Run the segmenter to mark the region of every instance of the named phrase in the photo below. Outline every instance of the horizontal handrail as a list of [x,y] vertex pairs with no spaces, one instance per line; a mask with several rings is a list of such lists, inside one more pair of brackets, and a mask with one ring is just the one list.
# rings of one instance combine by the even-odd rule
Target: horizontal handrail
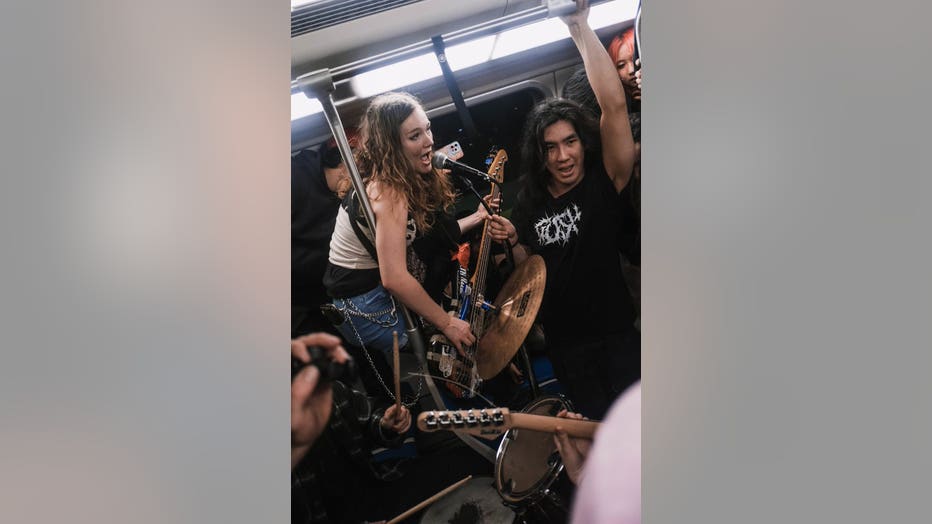
[[[514,13],[441,35],[446,46],[454,45],[460,42],[493,34],[548,18],[548,9],[542,5]],[[433,50],[433,45],[431,39],[426,39],[405,46],[328,69],[334,83],[341,82],[363,72],[406,59],[415,57]],[[296,78],[291,83],[291,91],[295,93],[298,89],[298,82]],[[609,0],[595,0],[591,4],[592,6]],[[314,74],[310,72],[304,74]]]

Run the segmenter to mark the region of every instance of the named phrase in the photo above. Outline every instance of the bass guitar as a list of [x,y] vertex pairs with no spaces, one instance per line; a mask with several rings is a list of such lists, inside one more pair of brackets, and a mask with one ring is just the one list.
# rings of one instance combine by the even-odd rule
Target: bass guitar
[[[441,333],[431,337],[427,354],[428,366],[432,375],[443,380],[445,386],[455,398],[473,398],[481,387],[482,379],[479,374],[476,359],[478,342],[486,331],[487,316],[492,307],[485,299],[484,293],[491,248],[490,225],[486,222],[483,229],[475,271],[468,282],[462,277],[466,272],[465,268],[460,267],[459,292],[456,304],[457,309],[449,314],[469,322],[471,331],[475,335],[477,342],[460,352]],[[498,149],[486,174],[495,182],[492,186],[490,196],[493,202],[500,195],[499,185],[503,180],[504,163],[509,159],[504,149]]]

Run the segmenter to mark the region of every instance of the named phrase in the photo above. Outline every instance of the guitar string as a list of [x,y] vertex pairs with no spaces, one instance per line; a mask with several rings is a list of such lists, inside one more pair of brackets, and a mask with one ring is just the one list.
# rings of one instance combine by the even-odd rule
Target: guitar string
[[[455,377],[464,381],[468,379],[472,381],[472,376],[470,372],[475,370],[478,338],[483,335],[478,331],[484,331],[485,325],[479,325],[481,312],[478,305],[480,293],[480,289],[484,288],[485,275],[487,270],[488,247],[491,239],[487,233],[489,224],[486,222],[483,229],[482,242],[473,281],[473,285],[470,291],[469,322],[471,328],[477,338],[477,343],[465,347],[463,357],[466,361],[468,370],[458,368],[453,372]],[[497,163],[489,175],[494,171],[497,177],[507,157],[507,152],[504,158]],[[491,194],[494,198],[497,187],[493,186]],[[467,391],[475,392],[475,388],[467,387]],[[445,379],[452,383],[456,381]]]
[[[489,226],[487,221],[483,228],[482,243],[477,263],[477,269],[474,275],[473,285],[470,293],[469,318],[469,324],[477,338],[476,343],[465,347],[462,357],[466,359],[468,365],[463,367],[469,369],[461,369],[457,367],[451,372],[455,377],[464,381],[468,379],[472,383],[472,373],[475,369],[478,340],[484,333],[485,325],[479,325],[481,315],[484,320],[478,299],[481,294],[479,290],[483,289],[488,266],[487,261],[491,237],[487,234]],[[460,387],[475,396],[479,394],[475,388],[466,385],[459,381],[438,376],[435,378]],[[494,169],[490,170],[489,175],[494,174],[496,179],[500,176],[500,172],[507,158],[507,153],[503,153],[503,158],[496,163]],[[498,188],[494,184],[490,194],[494,200]],[[486,402],[492,403],[483,397]]]
[[471,392],[477,397],[489,404],[490,407],[497,407],[491,400],[483,396],[476,390],[466,385],[451,379],[429,375],[422,373],[409,372],[408,377],[425,377],[431,376],[433,379],[451,383]]

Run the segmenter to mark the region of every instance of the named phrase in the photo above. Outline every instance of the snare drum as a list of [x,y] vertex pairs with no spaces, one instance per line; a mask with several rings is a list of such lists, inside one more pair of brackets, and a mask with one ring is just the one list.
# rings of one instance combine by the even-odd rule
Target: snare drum
[[[563,470],[563,464],[555,445],[552,433],[545,433],[513,428],[507,431],[500,445],[496,456],[495,473],[496,487],[504,502],[515,510],[521,523],[561,523],[567,521],[574,488]],[[549,416],[554,416],[563,409],[571,410],[569,403],[561,397],[547,396],[533,401],[521,412]]]
[[515,514],[510,508],[505,506],[495,489],[491,477],[485,476],[473,477],[462,486],[451,493],[433,503],[423,514],[420,520],[421,524],[454,523],[485,524],[512,524],[515,520]]

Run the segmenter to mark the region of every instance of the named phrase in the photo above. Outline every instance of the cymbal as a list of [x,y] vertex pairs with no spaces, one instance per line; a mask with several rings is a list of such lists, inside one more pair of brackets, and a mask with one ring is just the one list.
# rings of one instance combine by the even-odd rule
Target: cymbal
[[498,310],[497,315],[492,318],[478,344],[478,351],[476,360],[479,376],[484,380],[494,377],[508,364],[526,337],[535,319],[542,300],[546,282],[546,267],[543,259],[538,255],[532,255],[514,271],[500,291],[493,304]]

